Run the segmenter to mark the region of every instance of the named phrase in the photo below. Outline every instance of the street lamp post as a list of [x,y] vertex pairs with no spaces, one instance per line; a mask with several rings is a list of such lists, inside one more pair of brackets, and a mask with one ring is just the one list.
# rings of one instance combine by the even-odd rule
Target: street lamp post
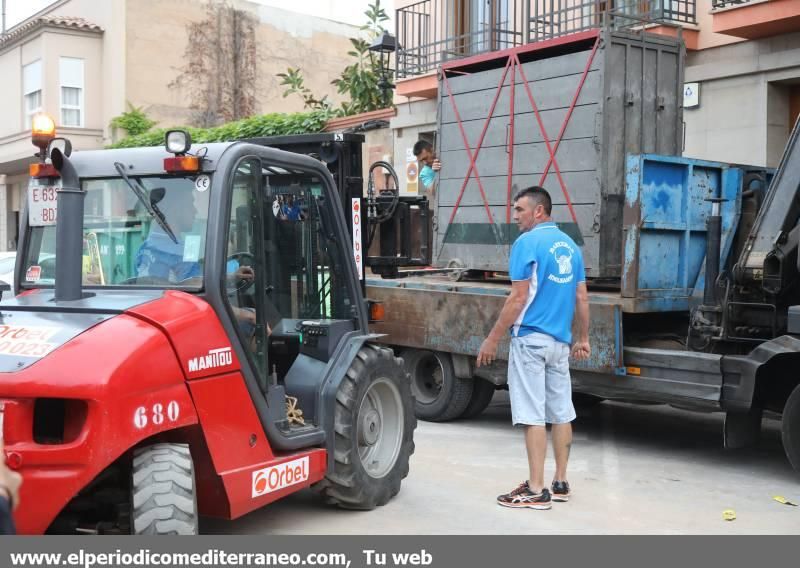
[[389,102],[389,95],[395,86],[391,81],[391,70],[389,66],[391,55],[397,48],[396,38],[387,31],[383,31],[383,33],[375,38],[369,48],[370,52],[379,54],[381,67],[381,75],[378,83],[378,87],[383,94],[384,100],[384,105],[388,106]]

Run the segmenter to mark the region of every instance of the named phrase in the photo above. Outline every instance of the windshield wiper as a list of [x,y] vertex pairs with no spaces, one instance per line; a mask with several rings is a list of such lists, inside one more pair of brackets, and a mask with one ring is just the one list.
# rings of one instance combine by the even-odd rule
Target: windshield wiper
[[151,203],[147,194],[147,190],[141,184],[138,180],[133,180],[126,175],[124,163],[114,162],[115,169],[134,193],[139,201],[144,207],[153,219],[155,219],[161,228],[171,239],[176,245],[179,242],[174,232],[168,224],[164,215],[156,205]]

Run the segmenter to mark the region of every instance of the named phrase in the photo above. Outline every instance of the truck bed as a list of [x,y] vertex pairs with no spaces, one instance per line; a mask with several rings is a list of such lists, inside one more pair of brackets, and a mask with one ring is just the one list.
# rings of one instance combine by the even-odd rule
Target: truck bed
[[[576,389],[611,398],[651,400],[702,408],[716,408],[719,402],[722,379],[719,355],[664,349],[652,349],[624,346],[622,329],[623,313],[633,300],[612,291],[591,291],[590,296],[590,339],[592,354],[589,360],[571,362],[573,382]],[[413,348],[450,353],[463,365],[472,366],[481,344],[496,321],[510,288],[509,281],[474,281],[454,282],[439,273],[394,280],[367,277],[367,298],[383,302],[386,309],[385,321],[371,325],[372,331],[385,335],[379,340],[396,348]],[[497,384],[504,384],[509,337],[505,337],[499,346],[498,361],[494,368],[479,374]]]

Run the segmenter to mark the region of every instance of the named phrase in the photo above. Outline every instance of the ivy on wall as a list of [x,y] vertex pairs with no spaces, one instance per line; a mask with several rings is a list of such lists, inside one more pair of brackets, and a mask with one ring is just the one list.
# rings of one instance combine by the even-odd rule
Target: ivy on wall
[[257,19],[249,12],[233,8],[227,0],[208,0],[206,6],[206,17],[203,21],[187,25],[188,40],[183,57],[184,65],[170,87],[179,88],[186,94],[192,114],[191,123],[200,127],[207,127],[244,118],[256,112],[256,35]]

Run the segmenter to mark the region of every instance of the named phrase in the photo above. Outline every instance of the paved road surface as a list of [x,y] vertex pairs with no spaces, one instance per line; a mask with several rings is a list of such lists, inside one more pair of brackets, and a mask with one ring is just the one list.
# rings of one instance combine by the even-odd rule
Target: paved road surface
[[[416,452],[412,459],[411,470],[398,497],[384,507],[368,512],[344,511],[329,507],[307,490],[232,522],[205,519],[201,524],[202,532],[238,534],[522,534],[563,533],[653,533],[726,534],[743,533],[800,534],[800,508],[778,504],[771,498],[778,494],[800,504],[800,477],[792,471],[781,449],[779,423],[767,420],[760,449],[749,451],[724,451],[721,443],[722,415],[693,413],[664,406],[640,406],[607,402],[578,414],[569,476],[575,497],[567,504],[554,503],[551,511],[511,510],[495,505],[495,495],[508,491],[526,477],[526,461],[521,431],[511,428],[507,393],[499,392],[483,416],[473,420],[440,424],[420,422],[416,434]],[[722,520],[722,511],[734,508],[738,519],[732,522]],[[551,477],[554,466],[550,455],[546,475]]]

